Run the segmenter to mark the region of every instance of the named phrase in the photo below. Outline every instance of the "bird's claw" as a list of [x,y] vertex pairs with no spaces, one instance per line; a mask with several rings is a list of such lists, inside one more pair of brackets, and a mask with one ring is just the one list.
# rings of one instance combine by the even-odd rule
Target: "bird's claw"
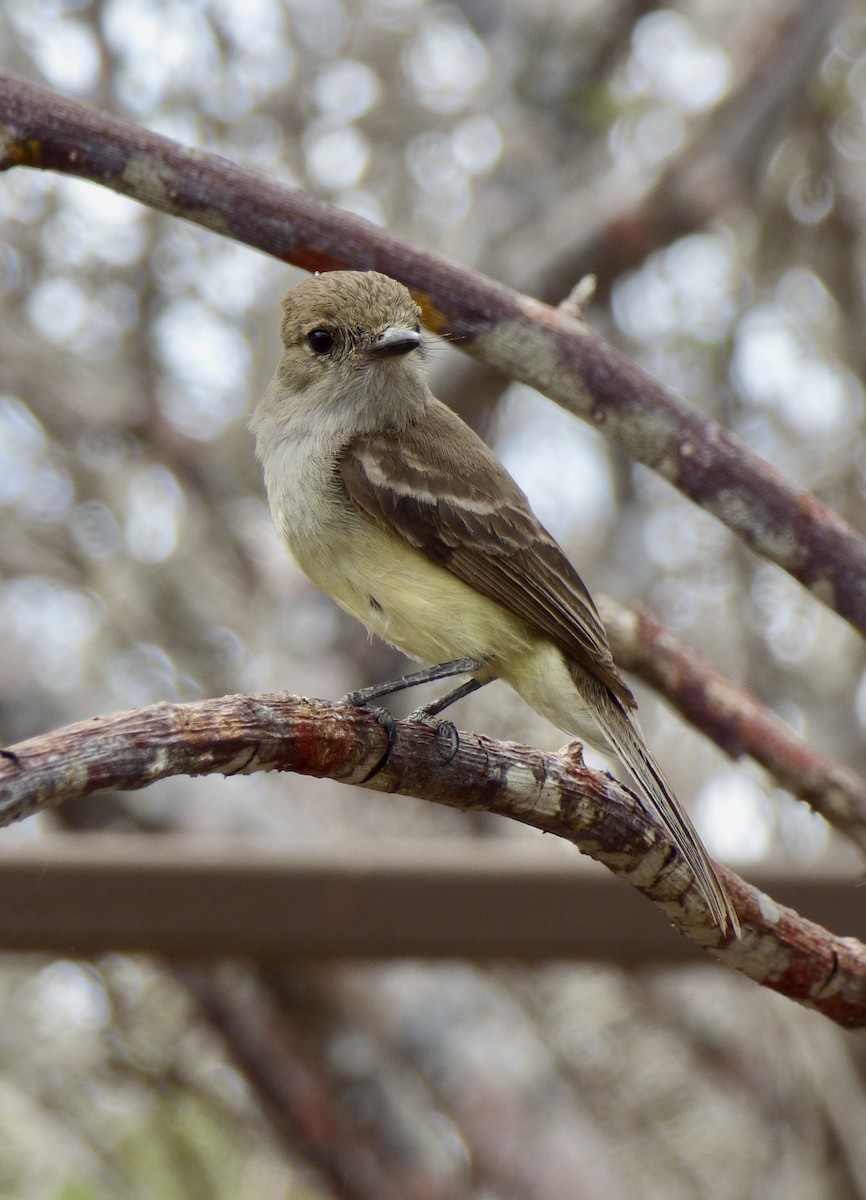
[[459,749],[459,734],[454,724],[448,719],[437,723],[437,738],[443,753],[443,759],[447,764],[455,757]]
[[373,706],[366,706],[374,715],[377,722],[386,732],[388,736],[388,752],[389,754],[395,742],[397,729],[396,722],[392,714],[386,709]]
[[361,782],[366,784],[382,771],[387,764],[396,742],[397,732],[396,720],[388,710],[364,703],[358,706],[345,698],[338,703],[367,709],[375,718],[377,724],[385,730],[387,735],[387,745],[381,757]]
[[[459,734],[454,724],[446,719],[439,719],[432,713],[422,707],[409,714],[406,720],[422,723],[435,732],[439,749],[444,762],[448,763],[455,757],[459,748]],[[374,715],[378,724],[386,730],[388,737],[388,747],[381,761],[374,769],[369,778],[379,772],[384,766],[394,746],[397,732],[397,724],[394,717],[387,709],[372,705],[363,690],[348,693],[338,700],[337,705],[345,707],[363,707]]]
[[444,719],[440,720],[429,713],[423,708],[419,708],[408,715],[407,720],[421,723],[425,725],[436,733],[437,740],[444,762],[448,763],[455,757],[459,748],[459,735],[455,726],[450,720]]

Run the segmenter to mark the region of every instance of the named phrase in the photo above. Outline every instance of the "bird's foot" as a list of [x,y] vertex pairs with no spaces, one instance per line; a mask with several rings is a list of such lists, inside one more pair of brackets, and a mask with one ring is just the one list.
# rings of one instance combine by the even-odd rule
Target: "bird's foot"
[[387,737],[387,744],[381,757],[361,782],[366,784],[384,769],[388,762],[396,741],[397,731],[397,724],[392,714],[386,709],[375,706],[363,701],[359,703],[351,698],[351,693],[349,697],[344,697],[337,703],[342,706],[362,707],[373,715],[378,725],[385,730]]
[[[336,702],[340,706],[365,708],[375,715],[376,720],[388,733],[388,746],[384,756],[367,778],[371,778],[385,766],[396,739],[397,725],[394,717],[388,710],[370,703],[371,699],[377,698],[382,692],[377,686],[349,692]],[[435,732],[440,753],[444,762],[450,762],[455,756],[459,748],[459,734],[452,721],[436,719],[444,703],[440,700],[412,711],[406,719],[425,724]],[[472,690],[479,685],[475,684],[471,689],[467,686],[466,691]]]
[[444,762],[450,762],[458,752],[459,746],[459,735],[455,725],[448,719],[437,719],[435,712],[429,712],[428,708],[435,708],[435,704],[415,710],[405,719],[409,721],[422,723],[436,733],[437,743]]

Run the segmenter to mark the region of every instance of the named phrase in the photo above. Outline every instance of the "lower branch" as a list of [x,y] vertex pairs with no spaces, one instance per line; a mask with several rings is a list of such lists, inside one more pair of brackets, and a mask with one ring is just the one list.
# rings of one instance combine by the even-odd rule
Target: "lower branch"
[[234,774],[268,770],[291,771],[430,800],[461,809],[494,812],[568,840],[626,880],[654,902],[685,935],[752,979],[815,1009],[847,1028],[866,1027],[866,947],[854,939],[838,937],[783,907],[727,870],[721,876],[733,899],[744,932],[741,941],[723,944],[685,864],[629,791],[606,774],[586,768],[575,744],[558,754],[545,754],[534,748],[461,732],[457,751],[428,724],[397,722],[391,739],[372,711],[280,694],[236,696],[187,704],[159,704],[130,712],[94,718],[26,741],[0,752],[0,824],[8,824],[40,810],[104,790],[134,790],[174,775]]

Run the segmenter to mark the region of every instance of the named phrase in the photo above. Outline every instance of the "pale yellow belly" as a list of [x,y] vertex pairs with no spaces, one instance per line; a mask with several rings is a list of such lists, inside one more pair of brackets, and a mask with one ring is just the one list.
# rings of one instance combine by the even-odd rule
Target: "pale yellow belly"
[[410,657],[429,665],[461,658],[489,659],[489,675],[503,678],[537,711],[564,730],[597,743],[602,740],[559,649],[547,638],[535,633],[525,622],[400,541],[362,519],[338,535],[324,538],[317,552],[291,545],[294,554],[307,576],[369,630]]
[[365,522],[334,542],[330,554],[295,554],[304,572],[342,607],[379,636],[413,658],[430,664],[463,657],[482,658],[515,654],[527,649],[534,639],[526,624],[411,548]]

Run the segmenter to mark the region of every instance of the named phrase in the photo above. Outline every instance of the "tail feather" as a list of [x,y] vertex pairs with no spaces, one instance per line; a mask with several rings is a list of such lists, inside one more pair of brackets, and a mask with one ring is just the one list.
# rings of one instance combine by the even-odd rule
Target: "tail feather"
[[630,715],[625,712],[609,691],[604,698],[596,697],[600,702],[593,705],[593,715],[609,743],[638,782],[646,799],[693,872],[702,894],[715,920],[723,932],[731,931],[735,936],[740,937],[739,922],[730,898],[691,820],[676,798],[645,744],[643,737]]

